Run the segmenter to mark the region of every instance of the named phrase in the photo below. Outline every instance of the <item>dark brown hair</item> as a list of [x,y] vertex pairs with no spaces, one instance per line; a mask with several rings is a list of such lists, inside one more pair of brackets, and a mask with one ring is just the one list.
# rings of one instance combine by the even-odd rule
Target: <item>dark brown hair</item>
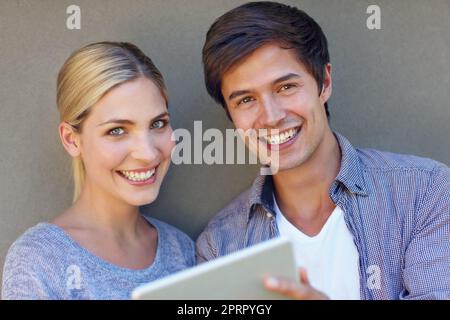
[[[205,82],[208,93],[227,110],[226,104],[221,91],[221,84],[224,73],[232,66],[263,45],[269,43],[279,43],[281,47],[295,50],[299,59],[306,67],[316,81],[320,92],[321,92],[326,64],[330,61],[327,44],[327,40],[319,25],[305,12],[294,7],[274,2],[264,2],[247,3],[229,11],[217,19],[212,25],[207,33],[206,39],[203,49],[203,61]],[[326,115],[329,116],[328,106],[325,102]]]

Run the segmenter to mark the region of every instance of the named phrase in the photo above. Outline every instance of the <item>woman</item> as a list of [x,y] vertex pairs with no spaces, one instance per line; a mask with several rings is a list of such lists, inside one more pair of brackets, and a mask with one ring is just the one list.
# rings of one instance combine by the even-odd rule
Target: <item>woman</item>
[[74,199],[73,205],[50,222],[40,223],[25,232],[9,249],[4,267],[2,293],[3,299],[129,299],[132,289],[137,286],[194,265],[195,261],[193,240],[179,230],[153,218],[145,217],[139,213],[139,206],[153,202],[157,196],[163,179],[168,169],[173,145],[167,107],[167,96],[163,77],[153,63],[134,45],[127,43],[102,42],[91,44],[74,52],[64,64],[58,76],[57,91],[57,103],[60,115],[59,135],[65,149],[73,159]]

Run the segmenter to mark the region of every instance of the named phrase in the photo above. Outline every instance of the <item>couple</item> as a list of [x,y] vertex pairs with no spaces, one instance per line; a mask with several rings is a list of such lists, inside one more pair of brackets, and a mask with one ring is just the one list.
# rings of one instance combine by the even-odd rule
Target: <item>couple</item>
[[269,129],[269,137],[261,137],[257,143],[279,151],[279,172],[272,176],[259,176],[249,190],[243,193],[214,218],[199,237],[196,246],[188,236],[171,226],[140,214],[139,207],[155,200],[170,163],[170,156],[173,145],[165,84],[161,74],[148,57],[132,44],[107,42],[91,44],[74,52],[64,64],[58,76],[57,103],[61,119],[59,131],[63,146],[73,159],[73,172],[75,187],[73,205],[53,220],[33,226],[10,247],[4,267],[2,297],[6,299],[128,299],[133,288],[150,281],[280,235],[293,239],[300,276],[298,284],[271,277],[264,279],[265,287],[293,299],[449,299],[450,233],[449,229],[450,169],[444,165],[428,159],[370,150],[355,149],[346,138],[330,130],[327,103],[332,91],[331,68],[326,39],[319,25],[305,13],[296,8],[273,2],[255,2],[242,5],[221,16],[209,29],[203,51],[205,79],[208,92],[223,108],[238,129]]

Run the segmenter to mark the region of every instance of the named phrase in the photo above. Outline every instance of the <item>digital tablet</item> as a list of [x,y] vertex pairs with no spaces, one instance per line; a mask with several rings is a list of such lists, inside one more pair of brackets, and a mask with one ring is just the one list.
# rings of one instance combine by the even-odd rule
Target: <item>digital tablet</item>
[[185,300],[225,300],[286,299],[286,297],[265,289],[263,285],[263,278],[268,275],[284,277],[298,282],[298,273],[295,261],[292,244],[287,238],[280,238],[272,239],[236,252],[179,272],[138,287],[132,291],[132,299]]

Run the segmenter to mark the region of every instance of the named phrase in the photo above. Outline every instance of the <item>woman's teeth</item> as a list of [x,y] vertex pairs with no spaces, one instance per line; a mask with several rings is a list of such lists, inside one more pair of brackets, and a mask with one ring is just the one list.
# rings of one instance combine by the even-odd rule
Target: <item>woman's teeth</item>
[[126,171],[120,171],[120,173],[128,179],[132,181],[143,181],[147,180],[153,176],[156,171],[154,167],[153,169],[146,171],[142,172]]
[[264,139],[268,144],[274,145],[278,145],[286,142],[293,138],[299,131],[301,127],[297,127],[284,132],[279,134],[269,135],[271,136],[265,136]]

